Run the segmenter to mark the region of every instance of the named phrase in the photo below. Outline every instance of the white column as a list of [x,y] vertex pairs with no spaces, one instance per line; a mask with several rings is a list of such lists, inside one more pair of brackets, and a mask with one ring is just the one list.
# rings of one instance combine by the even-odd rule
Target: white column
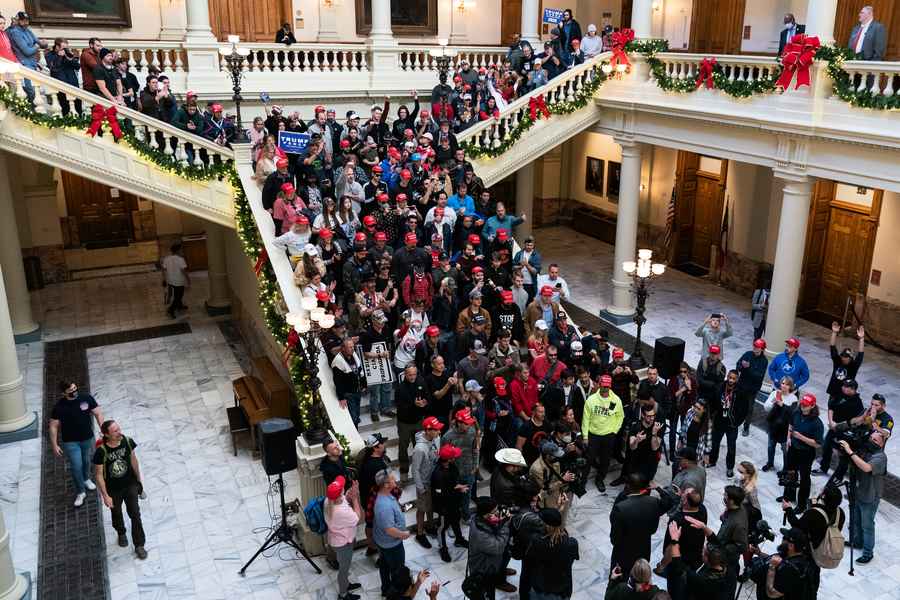
[[7,293],[3,304],[9,303],[8,312],[11,316],[13,332],[18,335],[30,333],[38,329],[38,324],[33,320],[29,292],[27,288],[12,193],[9,183],[9,174],[6,155],[0,153],[0,259]]
[[631,277],[626,274],[622,267],[623,262],[635,260],[639,209],[641,168],[641,145],[633,141],[618,141],[622,149],[620,186],[612,282],[613,286],[612,302],[606,310],[614,316],[625,317],[633,314],[633,300],[631,290]]
[[206,304],[207,311],[214,314],[225,312],[230,305],[230,291],[227,276],[227,268],[224,241],[225,233],[222,226],[208,221],[206,228],[207,242],[207,253],[209,288],[209,298]]
[[186,40],[193,42],[213,42],[215,39],[210,24],[208,0],[186,0],[186,17],[187,21],[186,32]]
[[540,14],[539,0],[523,0],[521,11],[521,25],[520,38],[527,41],[536,47],[540,42],[540,35],[538,31]]
[[805,243],[811,200],[812,183],[806,176],[775,172],[776,176],[784,180],[783,199],[780,216],[766,330],[765,335],[773,349],[794,334],[794,327],[805,247]]
[[[12,326],[2,277],[0,277],[0,433],[7,433],[21,430],[29,426],[35,421],[36,415],[32,412],[28,412],[25,405],[23,377],[19,369]],[[0,577],[0,591],[2,591],[2,577]]]
[[809,0],[808,4],[806,20],[806,33],[810,35],[817,36],[823,45],[829,44],[835,41],[834,36],[835,23],[838,0]]
[[21,600],[29,590],[26,579],[20,575],[17,575],[14,570],[10,547],[11,543],[10,535],[5,525],[5,521],[1,510],[0,512],[0,600]]
[[634,30],[636,39],[647,39],[652,37],[652,17],[653,13],[652,4],[652,0],[634,0],[632,5],[631,24],[631,28]]
[[526,215],[526,220],[516,228],[516,236],[521,245],[524,238],[532,234],[532,226],[534,218],[534,162],[530,162],[522,167],[516,172],[516,215]]
[[395,43],[391,26],[391,0],[372,0],[372,25],[369,37],[369,41],[373,43],[390,44]]

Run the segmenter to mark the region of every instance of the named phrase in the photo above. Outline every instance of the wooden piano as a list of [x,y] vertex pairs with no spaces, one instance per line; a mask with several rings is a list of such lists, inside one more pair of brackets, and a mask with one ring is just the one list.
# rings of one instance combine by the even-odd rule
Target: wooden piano
[[291,419],[291,396],[289,388],[267,357],[257,357],[252,360],[252,374],[233,381],[233,389],[235,406],[240,406],[246,417],[249,424],[253,447],[257,449],[256,428],[259,422],[275,417]]

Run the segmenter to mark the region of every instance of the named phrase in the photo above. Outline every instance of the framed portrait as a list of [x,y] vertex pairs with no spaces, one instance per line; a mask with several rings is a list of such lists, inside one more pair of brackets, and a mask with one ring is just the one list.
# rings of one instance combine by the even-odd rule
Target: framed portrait
[[[424,36],[432,36],[437,35],[437,0],[390,0],[391,10],[391,27],[394,35],[401,37]],[[356,26],[358,35],[368,35],[371,30],[372,18],[372,0],[355,0],[356,12]]]
[[610,202],[614,203],[618,203],[620,187],[621,169],[621,162],[608,161],[607,189],[607,197]]
[[593,157],[586,157],[586,169],[585,190],[589,193],[601,196],[603,195],[604,171],[604,160]]
[[25,8],[31,18],[32,23],[38,25],[66,26],[73,27],[83,26],[88,27],[123,27],[128,28],[132,27],[129,0],[25,0]]

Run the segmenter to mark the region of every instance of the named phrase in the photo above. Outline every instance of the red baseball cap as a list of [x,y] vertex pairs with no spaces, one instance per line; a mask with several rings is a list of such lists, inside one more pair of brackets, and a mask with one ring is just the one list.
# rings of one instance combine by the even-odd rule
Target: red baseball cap
[[372,215],[366,215],[363,219],[363,224],[367,227],[374,227],[376,224],[376,220],[374,216]]
[[439,431],[443,429],[444,425],[436,417],[430,416],[424,419],[422,423],[423,429],[428,430],[435,430]]
[[381,166],[377,165],[376,165],[372,167],[372,172],[375,173],[383,173],[383,170]]
[[297,215],[294,221],[295,223],[308,225],[309,223],[309,218],[302,214],[299,215]]
[[811,393],[807,393],[802,396],[800,401],[800,405],[804,407],[811,407],[817,405],[817,400],[815,396]]
[[717,355],[721,353],[721,348],[717,345],[710,345],[709,348],[709,353]]
[[400,173],[400,177],[403,179],[407,180],[411,179],[412,175],[412,173],[407,169],[403,169]]
[[615,358],[624,358],[624,350],[621,348],[614,348],[612,352],[612,357]]
[[495,392],[500,396],[505,396],[507,393],[507,385],[506,380],[502,377],[498,376],[493,379]]
[[367,238],[365,233],[361,232],[357,232],[355,235],[354,240],[357,242],[366,242]]
[[443,445],[439,450],[438,456],[440,460],[451,460],[456,459],[460,457],[462,453],[461,449],[453,445],[448,443]]
[[397,202],[401,202],[401,201],[405,202],[408,198],[406,194],[404,193],[398,193],[396,197]]
[[436,206],[434,209],[434,215],[437,216],[442,216],[446,213],[444,208],[440,206]]
[[795,348],[799,348],[800,344],[800,340],[794,337],[791,337],[785,341],[786,344]]
[[385,203],[389,201],[389,196],[387,193],[381,192],[383,193],[380,193],[376,196],[376,200],[379,202]]
[[552,287],[548,285],[544,285],[543,287],[542,285],[540,292],[541,296],[550,297],[552,297],[554,291]]
[[472,273],[481,273],[483,272],[483,268],[480,266],[476,266],[472,268]]
[[420,111],[420,117],[425,118],[429,116],[430,114],[430,112],[426,109],[424,109]]
[[342,149],[346,149],[350,148],[350,141],[346,139],[340,141],[340,146]]
[[330,295],[328,291],[324,290],[318,290],[316,293],[316,299],[323,302],[327,301],[330,299]]
[[476,246],[480,244],[481,240],[480,241],[480,236],[476,234],[470,234],[468,237],[468,243],[474,245],[472,246]]
[[502,290],[500,295],[502,300],[504,304],[510,304],[514,302],[513,294],[511,290]]
[[497,239],[500,241],[506,241],[509,239],[508,232],[505,228],[502,228],[497,230]]
[[322,238],[329,239],[333,237],[333,233],[330,229],[322,227],[319,231],[319,236]]
[[601,387],[605,387],[607,388],[611,387],[612,383],[612,377],[609,375],[604,375],[600,376],[599,382],[601,386]]
[[292,183],[288,182],[281,184],[280,190],[285,193],[288,194],[292,193],[296,190]]
[[440,332],[440,328],[436,325],[431,325],[426,328],[425,334],[429,336],[434,337],[439,336]]
[[463,423],[467,425],[473,425],[476,421],[474,417],[473,417],[469,408],[464,408],[457,411],[454,416],[456,420]]
[[282,168],[286,167],[290,164],[289,163],[288,159],[284,158],[279,158],[276,162],[276,167],[278,168]]
[[754,348],[762,349],[766,349],[767,345],[765,340],[761,338],[757,339],[753,342],[753,344]]
[[326,496],[329,500],[334,501],[342,495],[345,485],[345,478],[342,476],[338,476],[326,487]]
[[374,237],[375,241],[386,241],[387,239],[386,233],[381,231],[379,231],[374,234]]
[[216,104],[212,104],[210,108],[213,113],[217,112],[221,112],[223,111],[223,107],[221,104],[215,103]]
[[411,137],[414,135],[414,131],[410,128],[406,128],[403,133],[405,137]]
[[405,235],[404,240],[406,244],[413,244],[413,245],[417,244],[417,238],[416,234],[412,232],[409,232]]

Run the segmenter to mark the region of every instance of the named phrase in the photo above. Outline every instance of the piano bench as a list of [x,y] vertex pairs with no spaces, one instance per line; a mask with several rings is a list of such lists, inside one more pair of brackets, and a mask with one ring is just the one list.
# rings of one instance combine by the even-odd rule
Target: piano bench
[[233,450],[234,456],[237,456],[236,435],[241,432],[250,432],[250,426],[243,409],[239,406],[226,407],[229,429],[232,440]]

